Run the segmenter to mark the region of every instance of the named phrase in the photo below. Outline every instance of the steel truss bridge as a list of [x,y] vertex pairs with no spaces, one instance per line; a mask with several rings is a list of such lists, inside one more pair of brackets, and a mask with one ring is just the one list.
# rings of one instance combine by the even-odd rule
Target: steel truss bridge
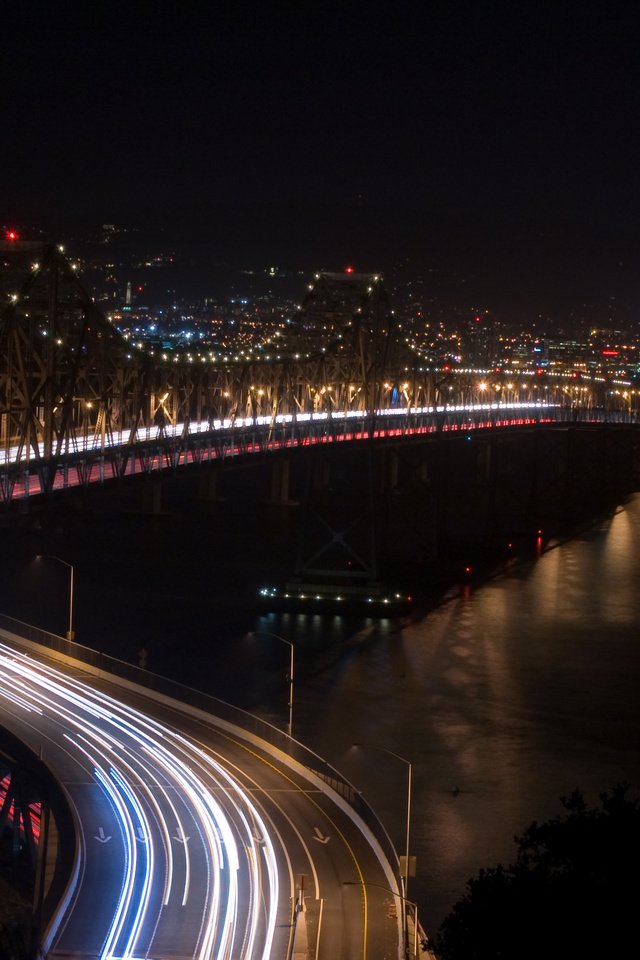
[[124,338],[83,287],[75,264],[55,245],[3,241],[0,252],[0,503],[78,486],[201,463],[221,462],[258,453],[271,453],[309,445],[403,437],[449,430],[466,430],[570,420],[635,420],[634,391],[593,379],[576,383],[573,377],[434,369],[412,348],[390,304],[381,277],[367,274],[315,274],[295,317],[270,339],[238,352],[196,349],[162,354],[146,343]]

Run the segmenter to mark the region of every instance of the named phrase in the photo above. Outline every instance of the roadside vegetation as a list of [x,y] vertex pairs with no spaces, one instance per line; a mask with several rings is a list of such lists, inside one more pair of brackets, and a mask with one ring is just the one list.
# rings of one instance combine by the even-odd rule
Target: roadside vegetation
[[560,800],[564,811],[556,818],[540,824],[533,822],[515,842],[518,849],[514,863],[508,866],[499,865],[485,869],[468,882],[465,894],[442,923],[436,943],[437,956],[443,960],[553,960],[566,960],[624,956],[637,939],[637,906],[640,901],[640,800],[630,797],[630,785],[623,782],[600,796],[600,805],[590,808],[579,790]]

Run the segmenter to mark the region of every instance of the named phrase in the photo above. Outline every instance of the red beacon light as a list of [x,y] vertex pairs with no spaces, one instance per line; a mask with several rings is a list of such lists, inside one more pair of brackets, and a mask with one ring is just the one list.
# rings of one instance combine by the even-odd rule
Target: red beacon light
[[19,238],[18,232],[12,229],[8,229],[5,233],[6,240],[14,242],[18,240]]
[[345,273],[350,274],[354,274],[355,270],[356,269],[352,266],[350,265],[345,268]]

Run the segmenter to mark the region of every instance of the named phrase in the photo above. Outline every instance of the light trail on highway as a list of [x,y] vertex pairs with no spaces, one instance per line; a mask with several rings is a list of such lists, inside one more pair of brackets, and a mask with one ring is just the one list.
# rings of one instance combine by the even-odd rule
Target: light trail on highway
[[[98,956],[102,960],[133,960],[137,957],[179,955],[201,960],[237,957],[246,960],[264,960],[271,956],[280,891],[277,857],[267,822],[251,795],[223,765],[200,746],[139,711],[11,647],[0,645],[0,693],[4,710],[19,718],[21,728],[31,728],[31,740],[43,744],[45,756],[58,736],[76,772],[70,774],[75,785],[65,788],[81,814],[89,801],[93,821],[98,810],[103,821],[94,838],[82,836],[82,847],[95,840],[107,849],[95,877],[89,876],[91,864],[85,863],[70,914],[62,919],[53,952],[70,950]],[[79,934],[86,938],[86,917],[91,917],[90,942],[76,943]],[[74,917],[85,918],[80,933],[74,931]]]
[[[341,411],[249,416],[199,421],[168,423],[161,426],[146,427],[136,430],[134,439],[132,430],[114,431],[104,435],[78,430],[59,453],[65,455],[92,452],[126,446],[136,439],[139,443],[174,439],[201,434],[223,434],[254,427],[279,427],[300,424],[313,424],[326,422],[367,421],[371,419],[370,411],[353,409]],[[517,415],[533,415],[560,409],[560,404],[541,401],[514,402],[447,404],[440,406],[405,406],[380,409],[375,411],[375,418],[379,423],[380,429],[396,429],[406,418],[470,414],[470,426],[476,420],[481,423],[487,416],[502,413],[508,419]],[[33,451],[25,446],[16,444],[0,452],[0,464],[27,463],[35,458]]]
[[567,410],[563,405],[535,401],[524,403],[475,404],[381,409],[373,417],[366,411],[354,410],[229,418],[222,420],[187,422],[100,434],[80,429],[66,437],[49,461],[41,455],[39,446],[8,445],[0,453],[0,467],[10,472],[0,475],[0,503],[40,495],[47,489],[48,464],[54,466],[50,489],[54,491],[107,482],[115,478],[153,473],[197,463],[215,463],[252,455],[287,452],[294,449],[321,444],[422,437],[443,433],[532,426],[557,421],[566,422]]

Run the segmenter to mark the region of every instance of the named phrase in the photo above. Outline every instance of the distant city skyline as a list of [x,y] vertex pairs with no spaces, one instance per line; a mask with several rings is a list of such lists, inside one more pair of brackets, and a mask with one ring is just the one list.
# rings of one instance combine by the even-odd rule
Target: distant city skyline
[[[229,204],[176,211],[165,220],[159,213],[147,221],[131,216],[107,224],[82,217],[60,229],[11,222],[22,236],[65,242],[68,254],[84,261],[84,266],[115,260],[117,268],[111,272],[113,297],[124,297],[127,282],[140,283],[162,303],[173,296],[188,300],[241,294],[264,288],[266,282],[292,298],[299,298],[310,275],[319,270],[341,270],[351,262],[358,271],[382,273],[392,294],[413,282],[429,316],[451,316],[461,312],[488,309],[505,321],[531,326],[542,321],[557,332],[585,323],[600,326],[628,327],[637,324],[640,286],[634,233],[591,233],[579,224],[561,224],[545,230],[539,222],[496,225],[485,245],[488,224],[442,219],[438,222],[413,215],[411,226],[397,224],[393,215],[383,209],[259,206],[235,207]],[[336,237],[333,227],[339,217],[346,231]]]
[[347,260],[389,273],[408,258],[418,271],[442,271],[461,295],[484,301],[491,295],[508,308],[542,313],[615,298],[631,316],[637,314],[640,201],[638,14],[623,3],[482,5],[467,3],[327,3],[317,8],[273,2],[250,4],[187,2],[178,7],[112,0],[94,9],[72,1],[61,6],[39,0],[4,12],[6,36],[13,42],[2,64],[4,140],[0,224],[29,223],[57,236],[104,222],[124,222],[175,234],[181,247],[191,226],[194,244],[205,243],[204,257],[252,261],[275,258],[306,269],[338,268]]

